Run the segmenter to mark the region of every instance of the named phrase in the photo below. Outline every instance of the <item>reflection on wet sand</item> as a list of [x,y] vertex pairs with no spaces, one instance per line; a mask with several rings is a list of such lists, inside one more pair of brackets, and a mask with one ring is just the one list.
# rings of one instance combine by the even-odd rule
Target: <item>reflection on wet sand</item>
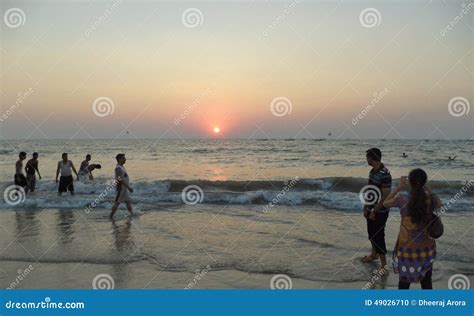
[[135,245],[131,232],[132,223],[132,219],[128,218],[124,222],[113,220],[112,224],[115,249],[114,249],[117,253],[122,262],[113,265],[113,269],[114,273],[113,277],[115,281],[115,288],[126,288],[127,286],[126,282],[129,278],[128,273],[128,261],[134,253]]
[[31,210],[23,211],[20,210],[15,212],[15,218],[16,222],[15,231],[15,238],[18,242],[22,243],[26,241],[31,242],[36,242],[39,240],[36,237],[39,235],[41,223],[37,217],[36,211],[29,211]]
[[76,222],[75,216],[72,210],[65,209],[61,209],[58,213],[58,217],[57,228],[59,235],[59,241],[64,245],[68,245],[74,241],[74,228],[73,224]]

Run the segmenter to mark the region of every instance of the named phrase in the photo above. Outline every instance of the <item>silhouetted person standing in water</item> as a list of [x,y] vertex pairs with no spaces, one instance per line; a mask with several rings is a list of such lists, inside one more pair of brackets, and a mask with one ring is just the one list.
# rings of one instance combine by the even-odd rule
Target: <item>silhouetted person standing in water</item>
[[26,194],[28,190],[26,177],[23,173],[23,162],[26,158],[27,154],[24,152],[20,152],[19,154],[19,158],[16,163],[15,165],[14,184],[25,189]]
[[385,227],[389,214],[389,209],[383,206],[383,202],[390,193],[392,182],[391,174],[381,161],[382,154],[379,148],[372,148],[366,151],[367,162],[372,168],[369,174],[368,185],[375,186],[377,196],[372,203],[364,203],[364,216],[367,220],[367,225],[368,237],[372,246],[371,254],[363,258],[363,262],[371,262],[379,258],[381,264],[380,271],[384,273],[389,271],[388,270],[384,270],[387,264],[386,257]]
[[110,218],[112,219],[120,204],[125,202],[128,212],[129,210],[130,215],[133,215],[133,211],[131,201],[129,194],[133,192],[133,189],[129,185],[129,177],[124,165],[126,163],[126,159],[125,154],[118,154],[116,157],[117,165],[115,169],[116,193],[115,202],[113,206],[111,211]]
[[61,196],[63,192],[69,191],[74,196],[74,189],[72,172],[73,170],[78,179],[78,174],[72,162],[73,161],[68,160],[68,154],[63,152],[62,156],[62,160],[58,162],[56,174],[56,183],[58,183],[58,176],[61,175],[59,181],[58,191],[58,195]]
[[38,157],[38,153],[34,152],[32,156],[32,160],[31,158],[27,163],[25,167],[27,184],[28,188],[31,192],[34,192],[36,187],[36,174],[37,172],[40,180],[41,178],[41,173],[40,175],[38,164],[39,166]]

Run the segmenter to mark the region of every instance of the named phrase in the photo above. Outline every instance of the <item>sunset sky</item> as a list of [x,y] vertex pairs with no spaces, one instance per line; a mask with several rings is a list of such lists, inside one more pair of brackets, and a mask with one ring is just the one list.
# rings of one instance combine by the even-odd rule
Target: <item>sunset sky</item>
[[[473,99],[474,75],[473,33],[474,29],[474,6],[463,13],[462,1],[289,1],[285,2],[235,1],[231,2],[119,1],[1,1],[1,86],[0,135],[4,138],[106,138],[125,137],[188,138],[212,137],[217,127],[221,138],[324,138],[330,133],[337,138],[432,138],[467,139],[473,136],[474,118]],[[13,28],[5,24],[5,14],[9,8],[20,8],[24,13],[24,24]],[[381,15],[376,26],[368,27],[361,24],[361,11],[374,7]],[[113,112],[97,114],[93,109],[94,101],[101,96],[113,101]],[[463,115],[451,115],[448,104],[456,96],[468,101]],[[285,97],[286,114],[276,116],[271,109],[272,99]],[[183,15],[188,8],[197,8],[197,25],[187,25]],[[18,100],[18,93],[31,92],[13,111],[8,111]],[[372,107],[355,123],[354,119],[372,102]],[[375,105],[374,94],[384,92]]]

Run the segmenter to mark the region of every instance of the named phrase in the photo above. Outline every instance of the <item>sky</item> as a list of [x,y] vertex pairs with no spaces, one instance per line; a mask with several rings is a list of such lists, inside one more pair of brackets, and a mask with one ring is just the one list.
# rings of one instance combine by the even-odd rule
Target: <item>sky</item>
[[469,7],[461,1],[223,1],[45,1],[1,0],[0,139],[73,138],[321,138],[329,136],[334,138],[471,139],[474,131],[474,88],[474,3]]

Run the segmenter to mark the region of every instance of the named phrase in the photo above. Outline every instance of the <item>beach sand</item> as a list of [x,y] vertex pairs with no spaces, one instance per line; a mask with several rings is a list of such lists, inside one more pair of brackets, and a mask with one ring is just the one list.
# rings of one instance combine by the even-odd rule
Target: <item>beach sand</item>
[[[97,275],[108,274],[113,280],[113,287],[119,289],[134,288],[181,289],[185,288],[228,289],[269,289],[272,277],[278,274],[286,274],[290,279],[291,287],[295,289],[362,289],[372,279],[374,288],[397,288],[397,277],[390,268],[389,276],[376,280],[371,278],[376,265],[360,263],[360,258],[369,252],[369,243],[366,236],[365,220],[359,212],[343,212],[312,206],[276,206],[263,213],[260,205],[208,205],[180,206],[162,205],[130,219],[122,208],[114,221],[107,219],[108,209],[94,209],[88,214],[82,209],[4,209],[0,214],[0,287],[5,288],[67,288],[88,289],[93,287],[93,280]],[[470,213],[461,213],[443,215],[445,234],[438,242],[438,258],[434,267],[434,287],[440,289],[447,288],[450,275],[461,273],[470,276],[474,275],[472,246],[474,238]],[[387,248],[392,249],[397,236],[400,216],[392,211],[387,226]]]

